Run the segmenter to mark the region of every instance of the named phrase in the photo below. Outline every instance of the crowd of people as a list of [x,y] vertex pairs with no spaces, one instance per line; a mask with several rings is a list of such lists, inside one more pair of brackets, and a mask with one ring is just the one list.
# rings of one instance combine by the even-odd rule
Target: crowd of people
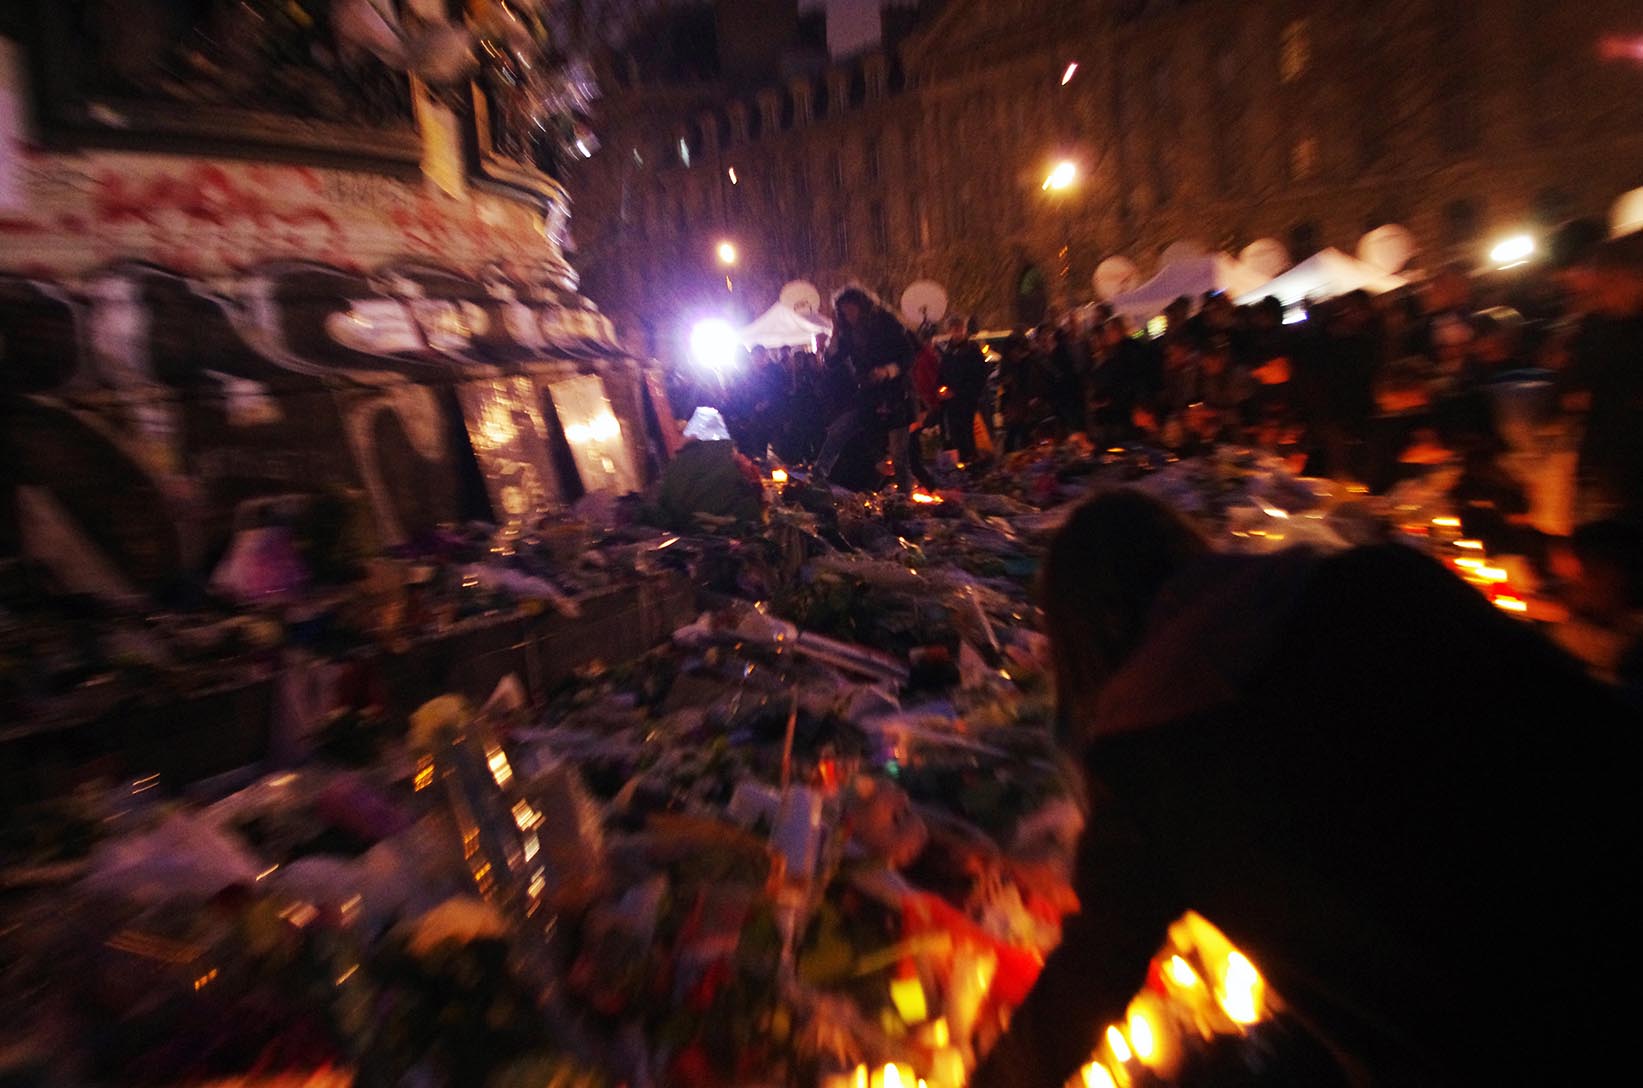
[[835,300],[836,334],[813,351],[752,349],[748,368],[715,398],[709,390],[692,401],[722,407],[740,450],[757,461],[772,453],[787,464],[815,464],[838,483],[858,489],[931,482],[925,459],[952,450],[951,463],[971,467],[1038,442],[1084,433],[1097,445],[1142,443],[1188,456],[1227,442],[1279,454],[1299,473],[1353,480],[1377,494],[1436,465],[1461,465],[1470,485],[1490,491],[1503,517],[1525,516],[1552,484],[1499,471],[1512,454],[1541,454],[1560,443],[1579,454],[1569,513],[1550,516],[1568,526],[1643,508],[1643,428],[1636,427],[1643,370],[1643,242],[1638,235],[1605,241],[1599,229],[1575,222],[1554,238],[1552,264],[1539,272],[1490,281],[1445,268],[1408,291],[1378,298],[1356,291],[1297,314],[1273,298],[1239,307],[1223,294],[1179,299],[1164,313],[1166,332],[1150,338],[1101,305],[980,345],[962,317],[916,331],[865,290],[849,287]]
[[[1229,444],[1274,454],[1298,475],[1334,478],[1369,494],[1384,495],[1403,483],[1437,480],[1492,551],[1526,556],[1559,581],[1605,587],[1575,594],[1571,604],[1617,644],[1601,653],[1619,670],[1627,647],[1643,643],[1643,232],[1610,240],[1599,225],[1575,221],[1553,236],[1545,264],[1505,275],[1479,276],[1444,267],[1406,291],[1377,297],[1355,292],[1290,312],[1275,298],[1240,306],[1222,294],[1178,299],[1164,314],[1165,331],[1154,337],[1098,305],[1038,327],[980,341],[962,316],[917,330],[868,292],[851,286],[834,299],[835,335],[812,351],[753,349],[744,374],[693,399],[721,407],[738,450],[756,462],[772,456],[854,490],[926,487],[981,469],[1022,448],[1081,435],[1095,448],[1145,446],[1186,458]],[[1643,660],[1623,667],[1643,674]]]

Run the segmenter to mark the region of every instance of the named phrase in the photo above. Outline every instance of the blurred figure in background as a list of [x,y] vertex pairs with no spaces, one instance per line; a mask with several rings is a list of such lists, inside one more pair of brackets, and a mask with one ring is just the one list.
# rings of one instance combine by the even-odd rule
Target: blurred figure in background
[[942,400],[946,448],[956,450],[960,461],[966,464],[974,463],[977,456],[974,427],[987,381],[987,366],[980,347],[972,341],[964,318],[955,315],[947,321],[948,339],[943,349],[939,372],[939,384]]
[[1643,231],[1570,253],[1562,276],[1582,321],[1569,349],[1570,365],[1563,375],[1565,408],[1584,416],[1584,433],[1579,450],[1578,477],[1578,521],[1590,521],[1620,513],[1643,514],[1643,370]]

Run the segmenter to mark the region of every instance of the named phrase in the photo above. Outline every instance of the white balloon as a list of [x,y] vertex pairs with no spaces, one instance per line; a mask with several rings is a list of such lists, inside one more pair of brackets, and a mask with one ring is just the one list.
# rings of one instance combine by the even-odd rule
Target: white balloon
[[1141,281],[1139,271],[1135,264],[1124,256],[1114,256],[1105,259],[1098,266],[1092,278],[1092,283],[1097,299],[1106,300],[1134,289]]
[[1366,233],[1361,239],[1357,249],[1358,259],[1384,273],[1392,276],[1406,267],[1416,252],[1416,244],[1413,235],[1402,225],[1393,223],[1383,225]]
[[1643,188],[1639,188],[1626,193],[1616,201],[1611,214],[1611,232],[1613,237],[1620,237],[1643,229]]
[[816,315],[821,309],[821,294],[816,286],[806,280],[794,280],[784,285],[779,295],[779,301],[800,314]]
[[1260,238],[1246,246],[1240,253],[1240,261],[1260,276],[1268,280],[1276,278],[1289,268],[1291,264],[1290,256],[1284,244],[1274,238]]
[[903,292],[900,302],[903,315],[912,323],[937,322],[946,314],[948,303],[948,294],[940,284],[930,280],[919,280],[908,286]]

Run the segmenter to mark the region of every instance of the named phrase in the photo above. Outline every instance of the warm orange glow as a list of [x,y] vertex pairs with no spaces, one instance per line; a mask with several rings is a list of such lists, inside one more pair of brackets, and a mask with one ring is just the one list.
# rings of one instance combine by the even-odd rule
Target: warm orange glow
[[1260,1020],[1264,982],[1259,973],[1247,958],[1237,951],[1232,951],[1227,956],[1221,992],[1218,996],[1222,1009],[1233,1022],[1242,1025],[1254,1024]]
[[1480,558],[1460,558],[1453,561],[1454,565],[1458,568],[1475,571],[1486,566],[1486,561]]
[[921,491],[914,491],[911,495],[911,500],[916,503],[923,504],[940,504],[943,500],[937,496]]
[[892,1002],[903,1020],[909,1024],[918,1024],[928,1019],[928,1007],[925,993],[919,978],[915,977],[896,979],[890,983],[890,994]]
[[887,1064],[883,1067],[881,1084],[883,1088],[902,1088],[902,1079],[898,1068],[893,1064]]
[[789,476],[785,469],[777,468],[772,471],[771,476],[772,482],[778,484],[784,484],[788,482]]
[[1131,1010],[1127,1019],[1128,1037],[1136,1056],[1145,1064],[1156,1054],[1156,1034],[1153,1024],[1143,1011],[1138,1008]]
[[1127,1040],[1118,1026],[1112,1025],[1107,1028],[1105,1035],[1106,1040],[1114,1055],[1120,1063],[1128,1063],[1132,1058],[1132,1053]]
[[1504,568],[1487,566],[1478,566],[1473,572],[1476,577],[1490,582],[1503,583],[1509,580],[1508,572]]
[[1432,525],[1441,528],[1461,528],[1461,519],[1457,517],[1446,516],[1432,518]]
[[1197,985],[1200,981],[1197,974],[1188,962],[1178,954],[1171,958],[1166,968],[1167,973],[1171,981],[1176,985],[1182,988],[1191,988]]
[[1081,1080],[1084,1088],[1117,1088],[1116,1082],[1111,1072],[1102,1063],[1092,1061],[1081,1068]]
[[1496,607],[1508,612],[1517,613],[1525,613],[1529,610],[1527,602],[1519,598],[1505,594],[1494,596],[1493,602]]
[[1473,540],[1458,540],[1454,542],[1454,546],[1461,549],[1480,551],[1484,549],[1484,545],[1481,541]]

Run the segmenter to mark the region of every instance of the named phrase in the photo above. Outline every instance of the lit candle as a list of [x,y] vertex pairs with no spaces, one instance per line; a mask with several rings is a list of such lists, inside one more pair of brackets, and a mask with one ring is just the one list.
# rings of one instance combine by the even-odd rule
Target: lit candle
[[1260,1021],[1264,983],[1259,973],[1247,958],[1237,951],[1233,951],[1228,954],[1223,975],[1221,991],[1218,996],[1222,1009],[1233,1022],[1242,1025],[1251,1025]]

